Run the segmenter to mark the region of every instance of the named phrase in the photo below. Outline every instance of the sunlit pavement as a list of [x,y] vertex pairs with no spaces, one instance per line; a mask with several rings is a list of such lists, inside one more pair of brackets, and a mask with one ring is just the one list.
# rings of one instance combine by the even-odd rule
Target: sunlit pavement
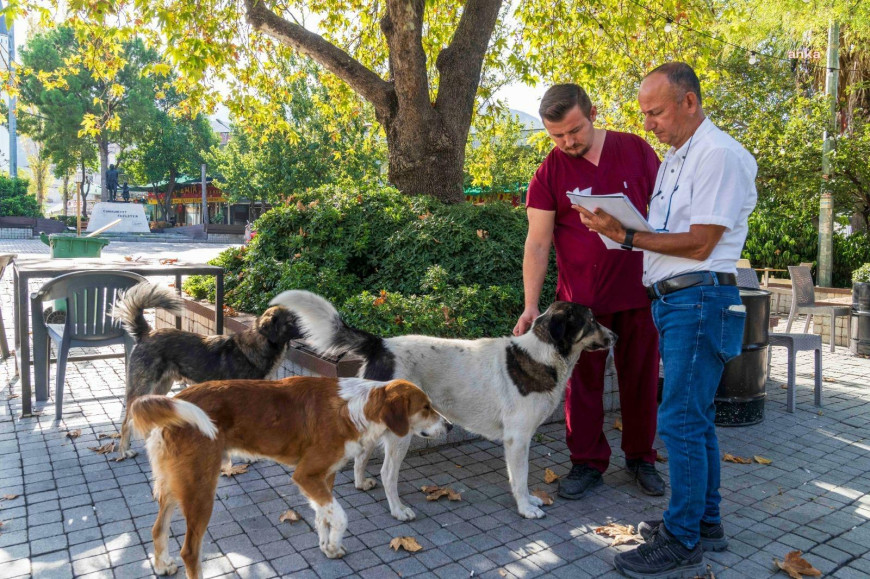
[[[614,457],[604,483],[581,501],[564,501],[555,496],[557,485],[543,482],[546,467],[563,476],[569,468],[562,423],[543,426],[531,447],[530,483],[556,498],[543,520],[520,519],[510,493],[500,444],[475,440],[408,456],[400,477],[400,495],[417,512],[417,520],[403,524],[391,518],[382,487],[366,492],[354,490],[351,471],[345,469],[336,477],[336,493],[349,516],[346,557],[329,561],[318,548],[311,510],[289,478],[289,469],[265,460],[252,464],[246,474],[221,479],[212,519],[204,543],[204,577],[407,577],[413,575],[448,577],[587,577],[618,576],[611,565],[614,554],[629,547],[609,547],[611,539],[596,534],[594,528],[613,522],[628,524],[659,517],[668,499],[643,496],[625,472],[613,413],[604,420]],[[721,453],[770,459],[771,465],[722,463],[723,515],[730,542],[728,551],[706,555],[715,577],[765,577],[777,574],[773,561],[796,549],[827,576],[846,578],[870,576],[870,360],[852,357],[844,347],[831,354],[824,348],[823,408],[812,406],[812,354],[798,353],[797,412],[785,412],[785,349],[775,348],[764,422],[755,426],[719,429]],[[53,401],[35,404],[44,414],[21,420],[20,388],[12,357],[0,364],[0,495],[20,495],[0,502],[0,577],[128,577],[153,576],[151,531],[157,508],[151,497],[150,468],[140,440],[133,442],[140,455],[122,462],[88,449],[109,442],[97,436],[119,430],[124,390],[122,359],[69,363],[62,423],[55,424]],[[228,246],[212,244],[112,242],[103,254],[206,261]],[[8,342],[12,345],[12,276],[9,270],[0,281],[0,299]],[[49,248],[37,240],[0,240],[0,253],[47,254]],[[426,484],[447,485],[462,494],[461,502],[428,501],[418,487]],[[389,548],[391,538],[412,535],[424,548],[415,554]],[[170,553],[177,558],[185,523],[177,513],[171,528]],[[277,520],[286,509],[298,510],[304,520],[293,524]],[[82,435],[71,441],[65,432],[79,429]],[[379,464],[373,460],[369,475],[377,477]],[[658,467],[667,479],[667,463]]]

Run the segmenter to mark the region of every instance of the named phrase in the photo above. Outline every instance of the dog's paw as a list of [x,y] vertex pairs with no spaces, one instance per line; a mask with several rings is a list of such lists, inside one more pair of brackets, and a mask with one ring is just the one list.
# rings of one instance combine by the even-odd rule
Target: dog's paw
[[133,450],[128,449],[128,450],[122,452],[118,452],[117,456],[115,460],[117,462],[123,461],[128,458],[132,458],[138,455],[138,452]]
[[416,516],[415,512],[409,506],[402,505],[396,510],[391,510],[391,515],[398,520],[404,522],[414,520]]
[[524,517],[530,519],[536,519],[545,517],[546,515],[544,511],[536,506],[530,505],[526,505],[518,508],[519,513]]
[[536,495],[532,495],[530,494],[528,498],[529,503],[533,506],[538,507],[542,506],[544,504],[542,499]]
[[355,485],[358,490],[368,491],[376,487],[378,482],[373,478],[365,478],[361,484],[357,484]]
[[346,554],[346,550],[340,543],[336,544],[329,543],[320,546],[322,551],[328,558],[333,559],[340,558]]
[[173,575],[177,572],[178,568],[178,564],[171,558],[167,558],[163,560],[157,560],[155,556],[154,565],[155,571],[157,575]]

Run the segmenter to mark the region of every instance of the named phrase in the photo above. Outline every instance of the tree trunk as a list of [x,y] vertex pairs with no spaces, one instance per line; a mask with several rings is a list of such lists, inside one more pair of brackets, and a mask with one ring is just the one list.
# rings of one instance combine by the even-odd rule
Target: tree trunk
[[261,0],[245,0],[248,22],[256,29],[310,57],[348,84],[356,92],[374,106],[377,119],[385,128],[389,153],[388,178],[399,190],[408,195],[429,194],[448,203],[463,201],[463,168],[465,149],[485,53],[503,0],[468,0],[450,43],[437,55],[436,66],[439,72],[437,97],[431,101],[426,56],[422,43],[426,0],[386,0],[380,27],[389,49],[389,80],[385,80],[341,49],[318,35],[275,14]]
[[62,201],[63,205],[62,210],[62,215],[67,218],[68,214],[69,188],[69,173],[65,172],[63,176],[62,183]]
[[108,140],[101,134],[97,141],[99,151],[100,173],[100,188],[101,200],[106,201],[108,198],[108,190],[106,180],[106,173],[108,169]]

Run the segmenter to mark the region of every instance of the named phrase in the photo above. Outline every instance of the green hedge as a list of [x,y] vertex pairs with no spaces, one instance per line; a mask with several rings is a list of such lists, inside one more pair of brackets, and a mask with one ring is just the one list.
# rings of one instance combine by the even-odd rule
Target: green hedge
[[11,178],[0,174],[0,217],[12,216],[33,217],[42,217],[42,211],[35,197],[27,193],[29,180],[21,178]]
[[[767,267],[785,269],[790,265],[796,265],[802,262],[816,262],[818,254],[818,229],[816,224],[818,217],[819,206],[817,197],[802,204],[789,205],[781,202],[760,202],[749,219],[749,230],[742,256],[750,260],[753,267]],[[839,233],[834,233],[833,244],[834,263],[831,284],[835,287],[851,287],[852,272],[870,259],[870,236],[864,231],[847,236]]]
[[[247,247],[227,250],[210,263],[224,266],[226,303],[236,309],[260,314],[274,295],[287,289],[305,289],[319,293],[334,303],[349,324],[386,336],[411,333],[470,338],[508,334],[523,310],[522,262],[527,223],[524,209],[506,203],[445,205],[429,197],[408,197],[393,189],[330,185],[292,196],[287,204],[265,213],[255,224],[257,234]],[[214,286],[211,278],[193,277],[183,287],[193,297],[214,299]],[[551,256],[550,271],[540,303],[547,306],[555,296],[555,259]]]

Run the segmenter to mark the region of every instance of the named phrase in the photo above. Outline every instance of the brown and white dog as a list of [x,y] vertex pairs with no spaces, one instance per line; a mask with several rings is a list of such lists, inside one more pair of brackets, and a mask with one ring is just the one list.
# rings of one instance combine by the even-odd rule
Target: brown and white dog
[[211,515],[222,462],[231,454],[269,458],[295,468],[292,478],[313,507],[320,548],[327,557],[336,558],[346,554],[341,540],[347,525],[347,516],[332,494],[336,472],[350,459],[377,442],[388,432],[400,437],[412,434],[425,437],[440,437],[451,428],[433,408],[427,395],[415,385],[403,380],[380,382],[357,378],[292,377],[277,381],[253,380],[214,381],[195,385],[172,397],[148,395],[136,399],[130,409],[131,421],[137,433],[148,435],[146,446],[154,475],[154,494],[160,505],[152,532],[155,549],[154,565],[158,574],[174,574],[178,566],[168,554],[169,523],[175,507],[179,505],[188,526],[181,554],[188,577],[200,577],[200,545]]

